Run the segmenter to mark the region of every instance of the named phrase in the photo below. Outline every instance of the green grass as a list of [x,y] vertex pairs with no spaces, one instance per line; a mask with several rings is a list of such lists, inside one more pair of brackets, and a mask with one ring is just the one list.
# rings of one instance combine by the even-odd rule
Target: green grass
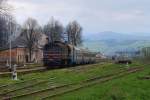
[[150,80],[142,80],[138,78],[149,74],[150,72],[150,66],[146,66],[144,71],[132,74],[129,75],[124,77],[107,82],[102,84],[98,84],[81,90],[74,92],[69,93],[59,97],[55,98],[55,100],[149,100],[150,98]]
[[18,76],[20,80],[16,81],[12,81],[10,77],[5,77],[0,79],[0,85],[3,84],[7,84],[21,81],[28,80],[34,78],[47,79],[53,77],[55,77],[56,81],[59,82],[77,82],[81,80],[88,78],[86,77],[91,77],[95,75],[104,75],[108,73],[114,73],[112,72],[120,69],[118,68],[123,68],[122,66],[109,63],[107,64],[100,65],[102,64],[95,65],[93,68],[93,65],[88,65],[80,66],[79,69],[73,68],[68,68],[52,70],[44,72],[42,72],[27,74]]
[[[20,88],[21,87],[28,84],[28,82],[24,83],[24,85],[22,84],[14,84],[14,83],[30,80],[36,78],[38,78],[38,81],[47,80],[51,81],[50,78],[54,78],[52,81],[54,86],[71,83],[77,83],[87,79],[90,78],[97,76],[101,76],[115,73],[119,71],[119,70],[123,70],[127,69],[127,66],[125,65],[119,65],[111,63],[105,63],[103,64],[87,65],[70,68],[59,69],[51,70],[43,72],[40,72],[28,74],[18,76],[19,78],[19,80],[18,81],[14,81],[9,78],[11,77],[6,77],[0,78],[0,86],[6,84],[13,84],[13,85],[14,86],[10,88],[8,87],[7,86],[8,90]],[[139,99],[130,99],[130,97],[132,98],[132,93],[127,93],[132,91],[129,90],[133,88],[133,93],[134,92],[136,92],[136,90],[134,91],[134,88],[138,86],[135,85],[141,85],[137,82],[141,81],[136,79],[137,75],[143,75],[148,73],[149,71],[150,73],[150,69],[149,69],[145,71],[144,72],[127,76],[126,77],[114,80],[100,85],[96,85],[79,91],[70,93],[55,99],[62,100],[100,100],[98,99],[107,100],[124,100],[125,97],[125,100],[137,100]],[[35,91],[47,88],[52,84],[50,83],[46,83],[44,84],[40,84],[36,86],[31,87],[25,90],[22,90],[16,91],[13,93],[12,94],[14,95],[31,92],[33,90]],[[143,64],[136,62],[133,63],[133,64],[128,67],[132,67],[143,66]],[[145,84],[143,83],[146,89],[148,83],[150,82],[144,81],[142,80],[142,82],[145,82]],[[6,91],[7,91],[7,89],[5,89],[3,90],[5,91],[1,90],[2,93]],[[140,89],[143,88],[139,86]],[[129,96],[129,99],[126,99],[126,97],[128,98]],[[135,83],[133,84],[130,83]],[[136,86],[134,87],[131,86]],[[137,93],[133,94],[134,95]],[[29,99],[28,97],[27,100]],[[124,85],[125,83],[125,87]]]

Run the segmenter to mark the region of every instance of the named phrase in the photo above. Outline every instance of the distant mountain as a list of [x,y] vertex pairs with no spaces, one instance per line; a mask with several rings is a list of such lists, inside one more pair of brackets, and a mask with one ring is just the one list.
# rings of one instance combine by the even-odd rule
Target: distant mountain
[[92,34],[87,36],[84,36],[84,43],[83,43],[86,48],[87,46],[90,50],[95,51],[100,51],[108,54],[111,53],[116,52],[114,51],[129,50],[136,50],[142,47],[146,46],[150,46],[150,36],[145,36],[133,34],[134,35],[126,34],[119,33],[113,32],[108,31],[106,32],[101,32],[96,34]]
[[138,35],[134,33],[128,34],[118,33],[109,31],[105,31],[105,32],[96,33],[88,35],[85,35],[84,37],[85,41],[86,39],[89,40],[149,40],[150,39],[150,35],[145,36],[144,34],[142,35],[143,34],[138,34]]

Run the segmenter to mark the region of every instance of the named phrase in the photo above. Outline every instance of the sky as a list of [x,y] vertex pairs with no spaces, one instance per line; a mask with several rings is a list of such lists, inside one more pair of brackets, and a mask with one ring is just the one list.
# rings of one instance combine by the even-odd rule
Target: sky
[[109,31],[135,34],[150,33],[150,4],[150,0],[9,0],[9,4],[13,6],[14,8],[13,13],[16,18],[17,22],[21,24],[29,17],[32,17],[38,20],[39,24],[42,25],[46,24],[50,19],[52,16],[56,19],[60,21],[64,26],[68,24],[71,21],[76,20],[80,23],[83,28],[84,35],[85,34],[92,34],[101,32],[105,31]]

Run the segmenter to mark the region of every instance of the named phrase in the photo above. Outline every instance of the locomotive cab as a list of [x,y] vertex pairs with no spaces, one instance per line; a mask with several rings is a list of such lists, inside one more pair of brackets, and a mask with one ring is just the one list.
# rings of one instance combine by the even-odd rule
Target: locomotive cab
[[68,55],[69,57],[68,53],[69,51],[67,46],[66,45],[59,42],[54,42],[56,43],[50,43],[46,45],[45,46],[43,52],[44,60],[43,58],[44,61],[44,65],[46,66],[50,66],[48,67],[52,66],[50,67],[56,66],[67,65],[68,63]]

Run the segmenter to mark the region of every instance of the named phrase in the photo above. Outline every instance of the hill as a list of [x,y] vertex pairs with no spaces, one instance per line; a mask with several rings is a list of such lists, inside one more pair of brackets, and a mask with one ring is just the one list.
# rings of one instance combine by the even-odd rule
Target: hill
[[136,50],[143,47],[148,46],[150,46],[150,36],[139,35],[133,34],[134,35],[129,34],[125,34],[112,32],[101,32],[99,33],[86,36],[84,36],[84,43],[83,43],[85,47],[86,47],[93,51],[100,51],[107,54],[114,53],[112,52],[123,50]]

